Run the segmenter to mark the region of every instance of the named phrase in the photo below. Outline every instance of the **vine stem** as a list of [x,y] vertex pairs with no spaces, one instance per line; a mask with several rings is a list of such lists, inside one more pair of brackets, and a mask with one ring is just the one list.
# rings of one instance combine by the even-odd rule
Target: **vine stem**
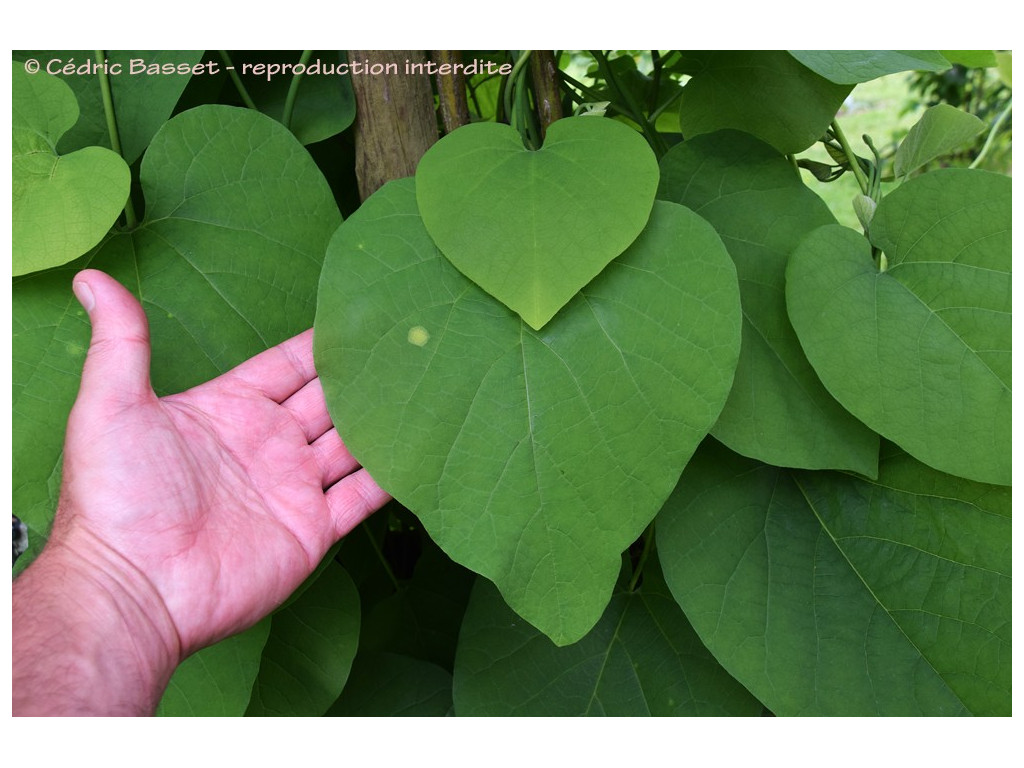
[[508,78],[505,91],[503,95],[506,118],[519,132],[528,143],[532,144],[529,134],[527,119],[522,108],[523,87],[521,81],[523,77],[523,69],[529,60],[532,52],[531,50],[520,51]]
[[981,151],[975,159],[968,167],[972,169],[977,167],[984,158],[993,142],[994,138],[1002,124],[1009,115],[1012,108],[1012,102],[1010,102],[999,116],[993,125],[991,130]]
[[230,78],[234,84],[244,104],[249,108],[254,110],[258,109],[255,103],[248,92],[236,71],[232,61],[225,49],[218,52],[222,59]]
[[392,583],[396,591],[401,591],[401,585],[383,554],[381,549],[375,539],[367,523],[363,522],[360,525],[370,542],[371,546],[384,569],[389,579]]
[[831,124],[832,129],[844,152],[850,162],[852,170],[864,195],[870,195],[870,185],[860,165],[860,161],[855,154],[838,123],[835,119]]
[[[105,67],[98,67],[98,74],[105,116],[112,149],[123,159],[123,153],[116,121],[113,103],[112,92],[108,74]],[[131,193],[129,188],[129,194],[126,200],[124,210],[126,227],[131,230],[137,226],[137,219],[131,198]],[[97,64],[105,60],[105,51],[96,49],[95,54]]]
[[658,133],[645,115],[629,90],[621,87],[613,71],[607,56],[602,50],[591,52],[597,61],[599,69],[604,75],[606,80],[611,88],[619,97],[628,108],[627,116],[638,124],[659,160],[666,153],[668,148],[664,140]]
[[[303,74],[297,73],[293,75],[286,98],[281,123],[291,131],[291,123],[295,102]],[[301,55],[298,63],[302,66],[303,70],[311,57],[313,52],[312,50],[304,50]]]
[[654,540],[654,521],[652,521],[645,530],[643,534],[643,547],[635,569],[628,586],[628,591],[633,593],[642,574],[644,567],[652,549],[652,545]]

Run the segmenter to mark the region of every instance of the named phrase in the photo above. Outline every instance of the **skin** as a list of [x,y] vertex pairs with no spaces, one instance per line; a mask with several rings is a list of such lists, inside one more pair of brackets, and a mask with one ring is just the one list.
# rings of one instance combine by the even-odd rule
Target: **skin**
[[13,583],[13,714],[151,714],[176,666],[189,654],[252,625],[283,602],[311,572],[331,546],[389,499],[350,455],[329,418],[313,363],[311,330],[257,356],[216,379],[179,394],[157,398],[149,382],[150,345],[145,313],[132,295],[108,275],[88,269],[75,277],[73,290],[88,313],[93,329],[80,390],[68,422],[60,500],[49,542],[35,562]]

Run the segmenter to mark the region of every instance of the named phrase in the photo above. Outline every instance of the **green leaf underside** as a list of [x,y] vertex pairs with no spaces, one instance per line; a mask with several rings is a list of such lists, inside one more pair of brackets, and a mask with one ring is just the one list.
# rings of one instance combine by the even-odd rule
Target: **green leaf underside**
[[270,633],[263,651],[258,675],[253,686],[246,716],[292,716],[313,717],[323,715],[340,694],[346,682],[359,643],[360,625],[360,604],[358,592],[350,577],[340,565],[331,562],[320,576],[292,603],[273,615]]
[[684,87],[680,110],[680,125],[683,135],[689,137],[726,128],[742,130],[767,142],[783,153],[799,152],[811,146],[822,136],[850,91],[850,86],[835,84],[808,69],[784,51],[711,51],[684,54],[684,67],[693,77]]
[[[123,50],[105,52],[112,98],[121,146],[122,157],[131,165],[142,155],[152,139],[170,116],[192,75],[177,73],[148,74],[153,66],[180,65],[191,67],[203,60],[204,51],[154,51]],[[89,146],[111,147],[98,74],[80,74],[56,75],[71,88],[81,109],[79,120],[64,135],[57,146],[58,152],[67,153]],[[15,51],[15,57],[22,61],[33,57],[45,68],[49,62],[60,62],[54,67],[70,64],[79,67],[95,62],[96,51]]]
[[873,264],[868,243],[854,232],[834,225],[813,231],[793,254],[787,273],[787,301],[790,317],[810,361],[833,396],[862,421],[922,461],[942,471],[979,481],[1008,485],[1011,481],[1011,377],[1010,178],[981,171],[947,169],[914,178],[882,200],[871,224],[872,241],[888,255],[889,269],[881,274]]
[[857,84],[887,75],[910,70],[943,71],[950,68],[950,62],[938,51],[900,51],[866,50],[819,51],[788,51],[791,55],[811,70],[835,83],[842,84]]
[[749,135],[731,130],[697,136],[678,145],[664,155],[658,197],[690,207],[715,227],[736,264],[743,307],[743,341],[733,389],[711,434],[735,451],[770,464],[812,469],[848,469],[873,477],[877,468],[878,436],[847,412],[825,389],[807,359],[788,318],[785,302],[785,270],[790,253],[810,230],[835,221],[826,204],[804,185],[789,163],[770,146]]
[[452,676],[448,671],[427,661],[391,653],[372,652],[359,654],[355,662],[350,679],[340,697],[327,712],[327,716],[356,717],[439,717],[448,714],[452,706]]
[[695,456],[658,520],[658,550],[670,587],[703,641],[723,666],[777,715],[1006,715],[1010,710],[1010,489],[973,483],[936,472],[899,452],[882,460],[877,482],[840,473],[783,470],[738,457],[710,440]]
[[661,505],[690,455],[716,418],[728,392],[739,346],[739,306],[734,268],[712,227],[691,212],[671,203],[657,203],[645,234],[538,333],[453,268],[435,247],[417,215],[414,184],[405,180],[387,185],[366,202],[331,241],[321,283],[313,347],[330,412],[351,451],[383,487],[418,516],[433,539],[456,561],[496,582],[515,610],[561,645],[578,640],[596,623],[608,602],[619,568],[619,554],[639,535]]
[[216,376],[255,354],[310,327],[314,312],[314,297],[324,251],[340,217],[328,186],[302,146],[276,122],[253,111],[208,105],[185,113],[166,123],[143,162],[141,172],[149,216],[134,233],[113,236],[86,257],[62,268],[15,279],[13,290],[13,403],[14,507],[30,527],[32,542],[43,542],[56,505],[59,467],[66,419],[78,389],[81,367],[90,337],[89,321],[71,293],[71,280],[78,270],[88,266],[106,271],[139,296],[149,318],[152,348],[152,380],[158,395],[181,391]]
[[461,634],[454,676],[455,713],[460,716],[758,716],[763,706],[721,668],[703,645],[669,592],[654,561],[644,570],[642,586],[636,591],[618,590],[598,624],[582,640],[568,647],[558,647],[510,610],[490,583],[480,579],[474,589]]
[[185,659],[177,668],[157,708],[156,715],[174,717],[239,717],[245,713],[260,666],[261,655],[271,629],[271,618],[267,617],[249,629],[201,650]]
[[539,329],[612,260],[630,245],[647,223],[658,182],[657,160],[639,133],[615,121],[594,117],[560,119],[548,128],[543,149],[527,151],[518,133],[507,124],[479,123],[464,126],[435,144],[421,159],[416,172],[417,202],[425,227],[444,255],[467,277],[518,314],[534,329]]
[[130,184],[130,173],[127,165],[117,154],[101,147],[89,147],[61,156],[54,149],[59,139],[78,119],[78,107],[71,89],[57,78],[44,73],[28,74],[17,64],[13,68],[12,99],[13,157],[12,174],[12,248],[13,274],[17,276],[57,266],[77,258],[97,244],[115,222],[127,200]]
[[947,104],[938,104],[926,110],[919,121],[913,126],[898,148],[894,158],[894,172],[897,177],[905,176],[923,165],[964,145],[985,130],[985,124],[977,117]]
[[949,62],[962,65],[966,67],[996,67],[998,54],[991,50],[942,50],[938,52]]

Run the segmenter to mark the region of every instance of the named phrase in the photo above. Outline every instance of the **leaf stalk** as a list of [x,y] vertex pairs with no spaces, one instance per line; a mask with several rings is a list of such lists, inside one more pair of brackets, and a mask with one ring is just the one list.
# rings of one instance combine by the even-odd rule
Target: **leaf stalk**
[[[123,159],[124,157],[118,131],[113,102],[112,91],[106,67],[98,67],[98,75],[107,127],[112,149]],[[134,229],[138,223],[131,197],[131,192],[129,188],[129,193],[124,206],[125,226],[129,229]],[[95,54],[97,63],[105,60],[105,51],[96,49]]]
[[853,151],[851,146],[845,136],[837,120],[833,120],[831,127],[834,134],[850,163],[852,172],[853,172],[864,195],[870,196],[870,185],[860,165],[860,160]]
[[218,51],[230,78],[234,84],[244,104],[249,108],[254,110],[258,109],[236,71],[232,61],[226,50]]
[[300,56],[299,63],[301,66],[301,71],[294,74],[291,80],[284,105],[281,122],[287,128],[291,131],[291,122],[296,98],[306,65],[311,57],[313,52],[312,50],[304,50]]
[[999,130],[1002,124],[1010,114],[1012,107],[1012,100],[1000,114],[994,123],[985,142],[980,153],[968,167],[972,169],[976,168],[982,161],[988,152],[993,142],[995,136]]

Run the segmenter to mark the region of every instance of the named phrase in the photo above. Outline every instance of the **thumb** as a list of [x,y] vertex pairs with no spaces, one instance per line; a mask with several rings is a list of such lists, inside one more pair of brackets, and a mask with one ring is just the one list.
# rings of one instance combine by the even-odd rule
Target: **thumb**
[[77,298],[88,314],[92,327],[91,339],[83,370],[79,399],[98,404],[103,401],[115,405],[125,405],[136,402],[152,393],[149,376],[150,348],[148,322],[144,311],[133,295],[118,282],[104,273],[96,270],[84,270],[75,276],[72,287]]

